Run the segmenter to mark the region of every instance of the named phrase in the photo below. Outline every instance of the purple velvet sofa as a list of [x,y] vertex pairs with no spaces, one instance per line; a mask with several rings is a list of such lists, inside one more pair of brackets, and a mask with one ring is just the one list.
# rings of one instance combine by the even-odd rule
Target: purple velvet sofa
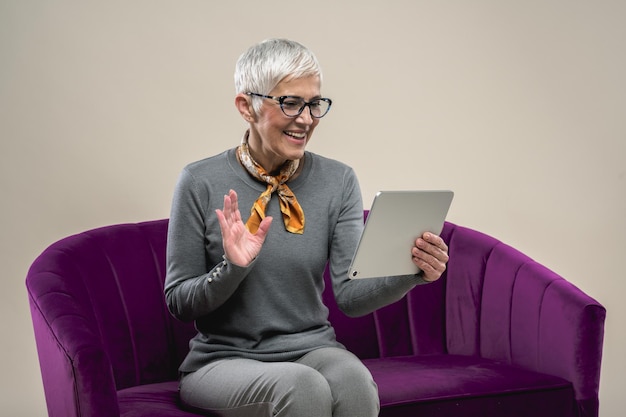
[[[324,295],[339,339],[367,364],[378,384],[382,408],[381,417],[416,416],[596,417],[598,413],[598,393],[605,313],[605,308],[567,281],[516,250],[484,234],[446,222],[442,235],[451,249],[447,273],[436,283],[415,288],[403,300],[362,318],[347,318],[337,308],[329,294]],[[71,236],[51,245],[34,261],[26,280],[49,417],[193,417],[178,406],[177,368],[187,351],[188,341],[195,332],[192,325],[172,319],[164,304],[163,291],[167,220],[110,226]]]

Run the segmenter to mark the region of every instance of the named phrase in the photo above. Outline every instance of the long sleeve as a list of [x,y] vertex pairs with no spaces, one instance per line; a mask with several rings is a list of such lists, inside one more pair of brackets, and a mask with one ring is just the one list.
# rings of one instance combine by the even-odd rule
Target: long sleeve
[[420,274],[414,275],[359,279],[349,279],[348,274],[349,266],[363,229],[363,207],[358,184],[356,177],[351,176],[346,179],[343,205],[336,225],[331,237],[330,269],[335,297],[340,309],[348,316],[362,316],[401,299],[410,290],[417,285],[426,284]]
[[[190,321],[206,315],[218,308],[234,293],[253,265],[243,268],[233,264],[223,258],[209,257],[205,249],[210,243],[206,241],[205,228],[217,223],[206,218],[214,215],[208,207],[210,196],[207,188],[198,184],[188,170],[184,170],[180,176],[174,194],[168,232],[167,257],[167,272],[165,286],[165,295],[168,308],[175,317],[185,321]],[[214,246],[221,246],[221,242],[212,242]]]

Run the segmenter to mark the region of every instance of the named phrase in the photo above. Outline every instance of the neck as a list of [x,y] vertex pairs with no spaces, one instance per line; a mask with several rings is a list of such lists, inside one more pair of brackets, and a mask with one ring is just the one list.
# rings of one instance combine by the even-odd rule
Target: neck
[[271,155],[267,155],[262,152],[261,146],[261,142],[257,140],[251,139],[250,131],[248,130],[243,137],[242,142],[248,144],[248,151],[253,160],[265,170],[270,175],[274,176],[279,174],[281,169],[287,161],[285,158],[284,160],[271,158]]

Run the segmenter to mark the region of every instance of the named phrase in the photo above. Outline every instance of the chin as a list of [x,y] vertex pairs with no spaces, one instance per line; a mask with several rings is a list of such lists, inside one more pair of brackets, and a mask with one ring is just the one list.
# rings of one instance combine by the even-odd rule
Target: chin
[[305,152],[305,146],[302,146],[300,149],[294,150],[290,152],[289,151],[289,155],[288,159],[293,159],[291,160],[299,159],[303,157]]
[[284,154],[288,160],[289,159],[293,160],[296,159],[300,159],[304,154],[306,147],[306,143],[302,143],[295,146],[292,144],[285,149],[285,153]]

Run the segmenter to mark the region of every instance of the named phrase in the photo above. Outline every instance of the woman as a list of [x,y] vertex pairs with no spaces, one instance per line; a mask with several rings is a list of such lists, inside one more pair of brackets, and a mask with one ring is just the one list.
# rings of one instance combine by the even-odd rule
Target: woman
[[358,182],[351,167],[304,150],[318,124],[330,108],[331,100],[320,96],[322,73],[314,54],[298,43],[275,38],[253,46],[238,59],[235,73],[236,107],[249,126],[239,147],[186,166],[181,175],[174,194],[169,230],[165,294],[169,309],[177,319],[195,321],[198,333],[190,343],[190,352],[181,365],[180,396],[185,407],[200,413],[226,416],[355,417],[378,416],[379,403],[376,385],[363,363],[336,341],[322,298],[324,267],[329,262],[335,296],[341,309],[348,315],[361,316],[401,298],[414,286],[440,278],[448,259],[446,246],[440,237],[429,234],[417,239],[410,255],[423,272],[419,275],[361,280],[348,280],[347,272],[363,226],[363,209]]

